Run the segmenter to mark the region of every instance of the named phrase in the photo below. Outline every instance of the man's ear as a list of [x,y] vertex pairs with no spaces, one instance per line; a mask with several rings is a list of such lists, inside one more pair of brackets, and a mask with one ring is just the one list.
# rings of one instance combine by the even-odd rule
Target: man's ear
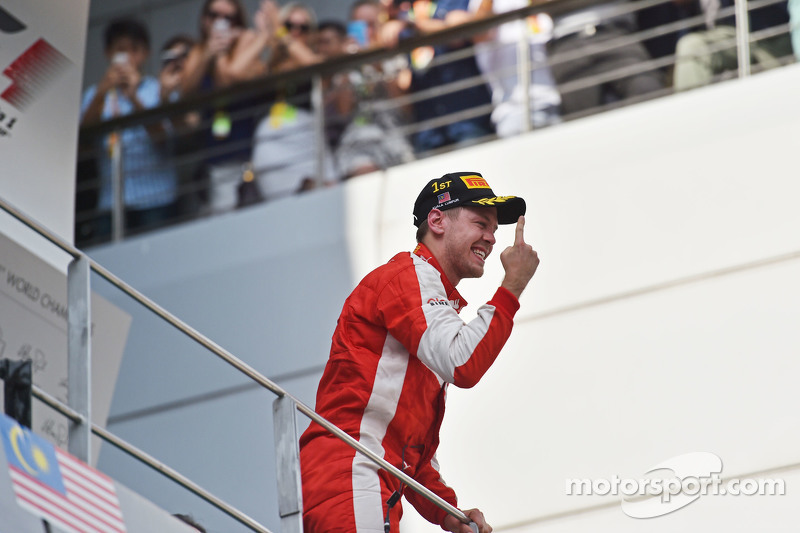
[[429,231],[436,235],[442,236],[444,232],[445,220],[446,216],[443,212],[438,209],[432,209],[428,214],[427,223],[428,221]]

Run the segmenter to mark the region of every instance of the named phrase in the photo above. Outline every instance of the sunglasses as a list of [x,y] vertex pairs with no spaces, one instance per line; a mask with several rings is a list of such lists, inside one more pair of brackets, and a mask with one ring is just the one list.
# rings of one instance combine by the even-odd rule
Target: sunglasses
[[237,17],[234,15],[227,14],[214,11],[210,11],[205,14],[205,16],[213,20],[220,19],[224,19],[231,23],[234,23]]
[[291,32],[292,30],[297,29],[301,33],[305,34],[310,32],[311,27],[308,23],[297,24],[290,21],[287,21],[283,24],[287,31]]

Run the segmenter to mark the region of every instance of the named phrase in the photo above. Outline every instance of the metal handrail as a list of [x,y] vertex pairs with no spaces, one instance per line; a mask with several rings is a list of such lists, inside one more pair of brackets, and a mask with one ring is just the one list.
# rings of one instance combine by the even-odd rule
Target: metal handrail
[[[296,409],[382,468],[390,473],[427,500],[465,524],[471,520],[459,509],[444,500],[404,472],[393,465],[362,444],[265,376],[151,300],[41,224],[29,217],[4,199],[0,197],[0,208],[61,249],[75,258],[85,258],[93,271],[183,333],[265,388],[282,398],[287,398],[294,404]],[[93,432],[117,445],[124,443],[102,427],[95,426],[92,422],[91,427]],[[66,409],[58,409],[76,421],[86,423],[82,416],[51,396],[48,402],[56,402]],[[249,526],[249,517],[226,506],[223,510]],[[125,451],[142,460],[147,455],[128,445]],[[166,470],[156,469],[174,480],[185,479],[174,471],[170,471],[181,478],[168,475]],[[263,528],[257,530],[269,533]]]

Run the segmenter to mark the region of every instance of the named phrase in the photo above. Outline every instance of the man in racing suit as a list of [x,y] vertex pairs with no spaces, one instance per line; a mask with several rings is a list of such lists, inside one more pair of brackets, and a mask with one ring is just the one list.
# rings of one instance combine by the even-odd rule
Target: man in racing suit
[[[538,267],[538,255],[523,239],[525,203],[520,197],[497,197],[479,173],[459,171],[428,182],[413,207],[418,243],[415,251],[400,253],[365,277],[346,300],[332,340],[331,353],[319,385],[316,402],[317,412],[455,507],[457,503],[455,492],[445,484],[439,473],[436,457],[447,386],[473,387],[493,363],[510,334],[520,295]],[[313,422],[300,438],[305,533],[359,532],[382,533],[387,517],[393,533],[397,533],[402,507],[391,495],[402,493],[424,518],[448,531],[468,533],[471,529],[412,490],[403,491],[403,483]],[[485,261],[494,244],[497,225],[517,222],[515,243],[500,254],[506,276],[491,300],[479,309],[476,318],[467,324],[457,315],[466,303],[455,287],[462,278],[482,276]],[[483,533],[492,531],[478,509],[464,511]]]

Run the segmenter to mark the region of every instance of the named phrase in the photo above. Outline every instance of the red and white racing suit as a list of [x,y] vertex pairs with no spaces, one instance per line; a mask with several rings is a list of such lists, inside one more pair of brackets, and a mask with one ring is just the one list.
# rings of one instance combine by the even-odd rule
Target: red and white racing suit
[[[366,276],[346,300],[333,335],[331,353],[319,385],[316,402],[317,412],[448,502],[457,506],[456,493],[440,478],[435,453],[439,443],[439,431],[444,413],[446,389],[450,382],[459,387],[473,387],[493,363],[510,334],[519,302],[509,291],[500,287],[490,301],[479,309],[476,318],[467,324],[457,315],[466,304],[425,246],[419,244],[413,253],[402,252]],[[300,438],[305,533],[364,532],[382,533],[387,499],[402,486],[401,482],[313,422]],[[430,522],[441,525],[446,513],[409,489],[403,495]],[[391,509],[392,532],[397,532],[402,509],[399,503]]]

